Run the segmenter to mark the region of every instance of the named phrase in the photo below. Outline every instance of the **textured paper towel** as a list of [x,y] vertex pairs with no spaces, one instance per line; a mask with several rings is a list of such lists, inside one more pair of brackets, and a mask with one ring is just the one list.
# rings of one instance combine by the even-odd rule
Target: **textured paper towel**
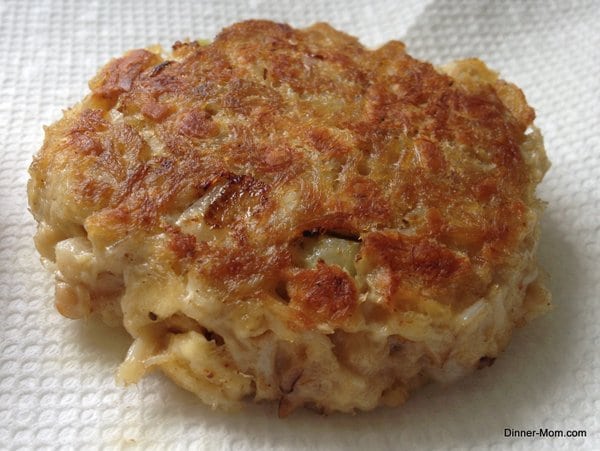
[[[190,1],[129,2],[121,1],[5,1],[0,2],[0,237],[0,297],[2,316],[0,331],[0,449],[126,447],[192,449],[492,449],[600,449],[600,305],[600,239],[600,106],[600,5],[596,2],[395,1],[391,0],[302,2],[295,0],[202,3]],[[302,411],[285,420],[277,420],[273,406],[250,406],[240,414],[228,415],[210,410],[160,376],[153,376],[133,387],[116,387],[113,375],[128,346],[127,335],[95,323],[71,322],[53,310],[51,279],[40,266],[31,241],[34,226],[25,203],[26,168],[42,141],[42,127],[60,117],[60,110],[78,100],[86,90],[86,83],[100,65],[127,49],[157,42],[167,45],[183,37],[211,37],[227,23],[250,17],[271,18],[303,26],[322,19],[359,37],[371,46],[392,38],[404,38],[413,54],[439,63],[460,57],[479,56],[523,88],[536,110],[553,166],[539,192],[550,203],[544,218],[540,257],[550,274],[556,308],[552,313],[517,332],[507,352],[490,367],[448,388],[429,387],[418,393],[401,409],[384,409],[354,417],[338,415],[326,418]],[[585,429],[587,438],[503,438],[504,428]]]

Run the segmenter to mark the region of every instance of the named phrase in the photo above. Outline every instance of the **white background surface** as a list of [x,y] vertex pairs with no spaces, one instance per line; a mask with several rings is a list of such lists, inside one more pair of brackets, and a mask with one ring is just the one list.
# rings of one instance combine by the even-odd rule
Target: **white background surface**
[[[157,2],[99,1],[0,1],[0,314],[0,448],[94,448],[107,447],[241,449],[545,449],[600,449],[600,183],[600,2],[394,1],[390,0],[302,2],[298,0],[201,2],[166,0]],[[26,205],[27,166],[43,140],[42,126],[59,118],[62,110],[85,95],[87,80],[110,58],[130,49],[158,42],[167,45],[181,38],[211,37],[228,23],[245,18],[270,18],[301,26],[324,20],[374,46],[394,37],[407,41],[410,53],[440,63],[460,57],[479,56],[524,90],[536,111],[553,167],[538,191],[549,204],[544,220],[540,259],[550,273],[555,311],[518,332],[505,354],[490,367],[448,388],[429,387],[415,394],[404,407],[351,416],[324,417],[302,411],[285,420],[277,419],[274,405],[249,407],[238,415],[213,412],[160,376],[151,376],[135,387],[117,387],[112,377],[128,346],[127,335],[98,324],[68,321],[54,310],[51,278],[41,267],[32,245],[34,226]],[[504,428],[587,429],[588,438],[503,438]]]

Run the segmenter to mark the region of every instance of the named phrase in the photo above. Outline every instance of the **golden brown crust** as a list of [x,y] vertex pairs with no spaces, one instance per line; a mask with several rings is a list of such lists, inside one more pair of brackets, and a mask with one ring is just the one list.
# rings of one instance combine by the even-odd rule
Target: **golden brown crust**
[[[519,89],[500,80],[476,59],[447,70],[454,78],[406,55],[403,44],[393,41],[376,50],[366,50],[357,40],[321,23],[304,30],[265,21],[248,21],[226,28],[212,44],[176,43],[172,61],[146,50],[135,50],[109,63],[91,83],[92,95],[67,119],[48,129],[48,140],[60,145],[46,145],[32,166],[33,178],[59,169],[70,182],[72,202],[82,212],[83,224],[92,242],[108,246],[131,234],[168,234],[170,251],[181,261],[179,271],[194,271],[219,280],[233,296],[251,274],[258,281],[252,290],[272,290],[271,281],[294,270],[293,250],[305,230],[336,233],[362,240],[361,256],[390,272],[389,299],[402,299],[401,289],[437,294],[448,304],[464,305],[464,299],[474,299],[491,280],[483,280],[476,268],[502,268],[523,230],[523,203],[528,203],[534,188],[519,148],[534,115]],[[230,239],[203,242],[187,236],[165,218],[176,217],[211,189],[221,190],[204,214],[208,227],[225,230]],[[309,288],[296,280],[290,306],[315,310],[321,320],[337,322],[344,307],[318,307],[303,297]],[[322,265],[303,273],[304,280],[326,278],[332,268]],[[461,285],[462,295],[452,288]]]
[[295,271],[288,279],[289,287],[289,294],[291,299],[290,307],[298,311],[298,321],[306,327],[312,327],[320,323],[327,323],[338,324],[351,317],[358,305],[356,287],[351,277],[339,267],[318,262],[315,268]]
[[153,53],[143,49],[139,49],[128,52],[125,56],[112,61],[91,81],[90,86],[94,94],[102,98],[112,101],[116,100],[118,96],[131,90],[133,82],[138,79],[141,73],[146,69],[159,61],[159,57]]

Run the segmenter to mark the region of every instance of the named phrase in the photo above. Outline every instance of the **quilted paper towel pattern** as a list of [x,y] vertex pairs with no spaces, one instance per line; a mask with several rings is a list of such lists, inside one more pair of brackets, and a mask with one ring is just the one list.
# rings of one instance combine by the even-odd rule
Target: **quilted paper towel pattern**
[[[0,3],[0,143],[0,297],[3,319],[0,329],[0,449],[108,448],[239,449],[600,449],[600,306],[600,239],[600,76],[600,5],[594,1],[532,2],[456,1],[331,0],[306,3],[286,0],[266,1],[173,2],[41,0],[25,2],[6,0]],[[116,387],[113,375],[128,346],[127,335],[96,323],[71,322],[59,316],[52,306],[52,281],[39,263],[31,239],[35,229],[25,201],[26,170],[43,137],[42,126],[60,118],[60,110],[77,101],[86,90],[86,82],[104,62],[126,50],[158,42],[166,45],[185,37],[211,37],[230,22],[251,17],[269,18],[302,26],[325,20],[374,46],[392,38],[404,39],[413,55],[440,63],[461,57],[478,56],[522,88],[536,111],[553,165],[539,191],[548,203],[539,257],[551,276],[550,287],[554,295],[555,311],[516,333],[511,345],[495,365],[447,388],[431,386],[416,394],[402,409],[383,409],[353,417],[336,415],[325,419],[304,411],[280,422],[270,406],[251,406],[239,414],[214,413],[158,375],[132,387]],[[504,438],[504,428],[539,429],[586,429],[586,438]]]

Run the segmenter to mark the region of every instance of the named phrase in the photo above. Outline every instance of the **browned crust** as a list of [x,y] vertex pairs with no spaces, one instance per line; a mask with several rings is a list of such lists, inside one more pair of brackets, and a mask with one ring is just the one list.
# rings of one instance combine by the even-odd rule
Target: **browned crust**
[[317,266],[313,269],[298,270],[289,276],[289,293],[291,300],[290,307],[297,310],[298,322],[307,327],[311,327],[317,324],[329,322],[336,325],[351,317],[355,311],[358,303],[356,287],[351,277],[339,267],[327,265],[322,262],[318,262]]
[[[298,272],[290,253],[305,230],[333,231],[362,239],[361,257],[388,271],[390,303],[402,303],[403,292],[435,297],[453,306],[474,298],[489,283],[476,274],[474,266],[501,269],[518,243],[525,208],[535,187],[519,149],[534,115],[518,88],[490,76],[476,63],[478,75],[454,79],[407,55],[401,43],[393,41],[374,51],[366,50],[356,39],[320,23],[302,31],[267,21],[246,21],[224,29],[212,44],[176,43],[172,62],[146,50],[135,50],[109,63],[90,84],[92,93],[72,115],[47,129],[47,141],[30,170],[40,197],[45,197],[46,175],[59,172],[70,180],[71,192],[66,194],[79,212],[91,242],[107,246],[133,233],[148,236],[163,232],[170,236],[169,247],[180,271],[195,271],[236,296],[272,291],[274,280],[291,273],[290,308],[306,312],[306,328],[318,320],[337,324],[352,313],[357,299],[355,284],[341,269],[322,264]],[[220,183],[225,186],[219,197],[207,208],[207,225],[231,233],[227,244],[198,241],[165,223],[165,216],[178,214]],[[283,195],[292,191],[300,202],[292,213],[284,213]],[[161,153],[153,153],[152,145],[143,135],[149,129],[163,145]],[[114,121],[108,113],[113,108],[123,115],[123,121]],[[32,204],[33,211],[40,220],[43,213]],[[246,285],[251,275],[256,282],[252,288]],[[409,226],[413,232],[409,237],[401,232]]]

